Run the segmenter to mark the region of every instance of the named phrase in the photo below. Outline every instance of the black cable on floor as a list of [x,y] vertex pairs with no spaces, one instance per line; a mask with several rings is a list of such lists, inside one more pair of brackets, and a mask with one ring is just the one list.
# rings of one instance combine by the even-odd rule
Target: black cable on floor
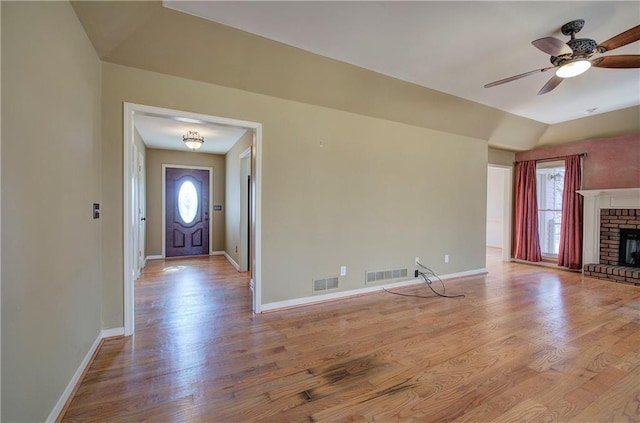
[[426,283],[430,287],[433,292],[440,296],[448,298],[456,298],[465,297],[465,294],[461,294],[450,296],[452,295],[446,295],[446,289],[443,282],[439,276],[432,270],[418,261],[417,264],[439,280],[441,284],[443,289],[443,293],[441,294],[435,291],[431,286],[431,282],[425,274],[425,273],[419,271],[419,274],[424,278]]
[[[423,272],[418,269],[418,274],[423,278],[426,284],[436,296],[446,298],[463,298],[466,296],[464,294],[452,295],[446,295],[446,288],[442,280],[437,274],[427,267],[418,262],[417,261],[418,266],[419,266],[426,270],[428,273]],[[439,280],[442,286],[442,293],[437,292],[431,285],[432,283],[428,276],[429,275],[433,276]],[[432,296],[424,296],[412,294],[407,294],[390,291],[383,287],[383,291],[396,295],[423,298],[436,298]]]
[[437,296],[424,296],[412,294],[407,294],[390,291],[383,287],[383,290],[388,293],[401,296],[413,297],[422,298],[437,298]]

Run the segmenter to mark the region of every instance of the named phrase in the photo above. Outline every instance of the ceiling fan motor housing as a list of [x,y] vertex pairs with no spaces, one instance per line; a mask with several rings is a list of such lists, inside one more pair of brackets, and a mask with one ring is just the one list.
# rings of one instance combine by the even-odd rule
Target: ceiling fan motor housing
[[579,54],[581,53],[586,54],[595,53],[598,45],[594,40],[586,38],[580,38],[576,39],[568,40],[567,44],[573,50],[574,54]]
[[579,32],[583,27],[585,23],[585,20],[581,19],[571,21],[565,24],[561,27],[561,31],[563,35],[569,36],[573,36],[574,34]]
[[557,56],[550,56],[550,62],[555,66],[561,66],[565,62],[577,59],[587,59],[598,52],[598,44],[594,40],[586,38],[570,39],[566,44],[573,50],[572,54],[569,54]]

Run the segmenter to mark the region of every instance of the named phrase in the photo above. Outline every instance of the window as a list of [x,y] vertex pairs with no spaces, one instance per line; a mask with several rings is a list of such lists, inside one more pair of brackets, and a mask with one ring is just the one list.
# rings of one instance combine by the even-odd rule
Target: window
[[538,217],[538,227],[541,252],[544,257],[557,257],[559,250],[560,237],[562,213],[562,196],[563,192],[565,168],[564,161],[553,161],[555,162],[538,163],[536,170]]
[[198,208],[198,194],[194,184],[188,180],[183,182],[179,190],[178,197],[178,207],[179,215],[186,224],[190,224],[195,219]]

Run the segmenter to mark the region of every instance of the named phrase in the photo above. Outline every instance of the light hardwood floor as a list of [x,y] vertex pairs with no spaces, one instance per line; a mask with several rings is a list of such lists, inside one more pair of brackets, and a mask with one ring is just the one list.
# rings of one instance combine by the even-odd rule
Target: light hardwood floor
[[[590,422],[640,422],[640,288],[584,277],[580,274],[520,264],[503,264],[495,249],[489,254],[487,275],[445,281],[448,293],[464,293],[467,297],[458,299],[401,297],[381,292],[328,303],[255,316],[251,314],[248,280],[219,256],[149,263],[136,285],[136,332],[133,337],[108,340],[103,345],[66,412],[63,421],[158,422],[189,421],[234,422],[261,421],[282,422],[393,421],[444,422],[540,422],[559,421]],[[430,296],[425,286],[402,288],[402,292]]]

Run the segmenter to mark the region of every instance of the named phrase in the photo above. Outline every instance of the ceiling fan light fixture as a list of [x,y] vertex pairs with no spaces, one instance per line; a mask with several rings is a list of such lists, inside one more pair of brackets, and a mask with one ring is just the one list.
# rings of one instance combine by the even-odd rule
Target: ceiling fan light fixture
[[204,137],[200,135],[197,131],[188,131],[183,137],[183,141],[187,147],[193,151],[197,150],[201,147],[204,142]]
[[556,76],[563,78],[569,78],[577,76],[587,71],[591,66],[591,62],[587,60],[583,59],[579,59],[565,64],[559,67],[556,72]]

